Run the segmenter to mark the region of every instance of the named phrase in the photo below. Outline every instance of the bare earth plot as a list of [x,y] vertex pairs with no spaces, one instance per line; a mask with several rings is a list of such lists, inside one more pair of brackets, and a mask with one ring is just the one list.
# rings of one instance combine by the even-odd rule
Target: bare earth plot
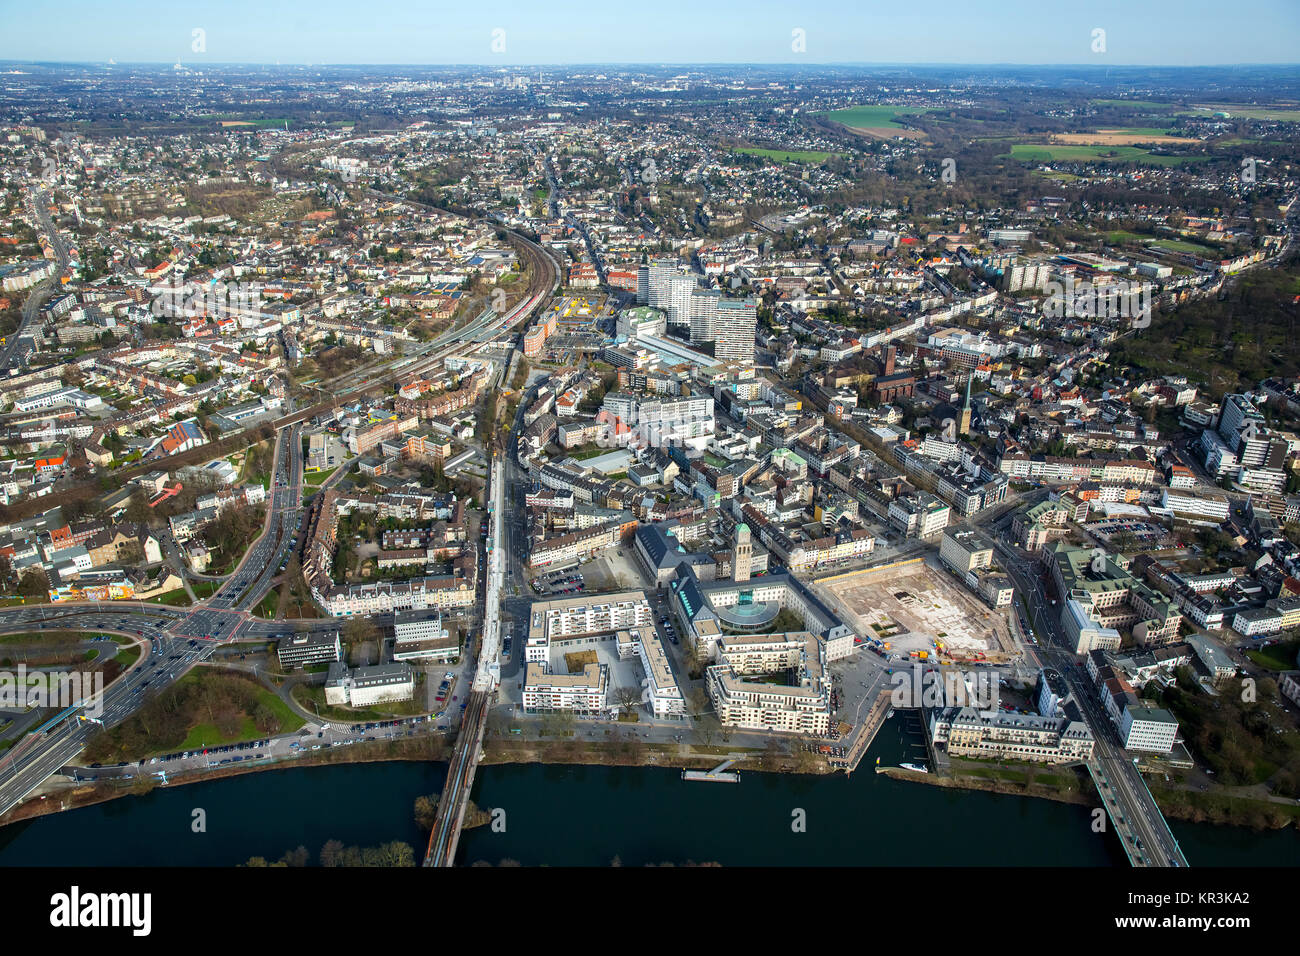
[[1079,145],[1100,145],[1117,146],[1147,144],[1183,144],[1200,142],[1192,137],[1170,136],[1162,130],[1120,129],[1100,130],[1094,133],[1080,133],[1058,134],[1052,137],[1052,142]]
[[891,642],[891,652],[907,655],[914,651],[936,652],[936,642],[942,645],[944,656],[960,659],[973,659],[980,655],[995,662],[1013,650],[1006,640],[1004,619],[944,572],[922,563],[893,568],[880,573],[858,575],[823,584],[856,632],[866,637],[875,637]]

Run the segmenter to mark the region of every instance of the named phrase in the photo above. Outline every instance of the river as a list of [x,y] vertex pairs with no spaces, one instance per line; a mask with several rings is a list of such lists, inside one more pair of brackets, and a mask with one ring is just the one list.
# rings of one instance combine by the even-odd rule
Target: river
[[[950,789],[894,780],[871,771],[877,755],[886,765],[917,757],[914,739],[904,739],[900,720],[886,724],[859,772],[850,777],[744,773],[739,784],[686,782],[672,769],[589,766],[498,765],[480,768],[473,796],[478,806],[504,810],[504,832],[482,827],[464,832],[458,862],[515,860],[525,865],[588,865],[707,862],[729,865],[1057,865],[1102,866],[1127,864],[1114,835],[1093,833],[1086,807],[1022,797]],[[315,856],[328,839],[365,847],[397,839],[411,844],[421,858],[425,840],[412,819],[413,800],[441,789],[444,765],[393,762],[286,769],[169,788],[0,828],[0,865],[96,866],[101,865],[237,865],[256,855],[273,860],[301,844]],[[1173,828],[1191,865],[1294,866],[1300,859],[1300,838],[1294,829],[1272,832],[1175,822]],[[192,831],[194,809],[206,814],[206,832]]]

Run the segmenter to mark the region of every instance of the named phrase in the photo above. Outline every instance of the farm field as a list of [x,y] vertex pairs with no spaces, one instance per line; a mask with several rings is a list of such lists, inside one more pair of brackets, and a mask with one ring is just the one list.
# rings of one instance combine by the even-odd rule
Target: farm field
[[1160,128],[1131,128],[1127,129],[1101,129],[1091,133],[1080,133],[1058,134],[1053,137],[1053,143],[1084,145],[1124,146],[1143,144],[1181,144],[1199,142],[1196,138],[1169,135],[1168,130]]
[[1208,157],[1197,156],[1187,157],[1158,155],[1133,146],[1119,146],[1111,147],[1063,144],[1016,144],[1011,147],[1010,157],[1015,160],[1035,162],[1047,161],[1080,162],[1127,162],[1148,165],[1170,166],[1188,162],[1205,161]]
[[1123,107],[1150,110],[1163,110],[1175,108],[1178,104],[1151,101],[1107,98],[1091,99],[1093,105],[1102,106]]

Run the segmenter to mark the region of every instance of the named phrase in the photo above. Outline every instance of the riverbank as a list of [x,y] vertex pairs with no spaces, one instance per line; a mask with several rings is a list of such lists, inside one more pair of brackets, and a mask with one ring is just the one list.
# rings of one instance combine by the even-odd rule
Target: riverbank
[[[621,741],[487,741],[481,766],[578,766],[710,770],[726,759],[734,757],[733,770],[816,778],[840,773],[823,762],[773,750],[693,746],[688,754],[676,745]],[[230,766],[169,777],[166,784],[150,776],[86,784],[67,783],[30,799],[0,819],[0,826],[169,788],[294,768],[396,762],[446,763],[452,742],[440,736],[360,744],[303,754],[297,758],[258,765]],[[908,770],[899,767],[859,768],[859,775],[874,771],[893,780],[942,788],[1033,798],[1080,806],[1100,806],[1100,799],[1086,774],[1078,770],[973,762],[951,777]],[[1300,822],[1300,809],[1219,793],[1198,793],[1151,787],[1166,817],[1186,822],[1276,831]]]
[[[1063,803],[1079,805],[1093,805],[1098,802],[1080,788],[1069,790],[1059,786],[1033,782],[1032,777],[1025,783],[1017,783],[1007,779],[991,776],[985,778],[968,776],[956,777],[946,777],[926,772],[912,771],[897,767],[879,767],[877,772],[892,779],[910,783],[925,784],[953,790],[969,790],[1015,796],[1032,797]],[[1096,791],[1089,788],[1094,796]]]
[[[1116,836],[1093,831],[1089,806],[992,792],[962,792],[958,787],[922,786],[867,770],[848,774],[749,773],[735,786],[702,785],[683,780],[679,766],[503,764],[480,767],[471,798],[502,824],[463,832],[458,866],[516,861],[526,866],[629,866],[711,860],[726,866],[824,866],[873,865],[1124,866],[1127,860]],[[50,813],[0,829],[0,866],[236,866],[256,856],[272,861],[303,846],[315,854],[328,843],[370,848],[398,841],[417,848],[426,840],[411,810],[417,798],[442,793],[448,765],[372,744],[373,749],[333,762],[304,757],[263,769],[297,768],[301,772],[276,775],[244,771],[186,781],[197,786],[151,786],[135,800],[111,799],[67,813]],[[1258,832],[1171,820],[1177,837],[1193,867],[1230,865],[1292,867],[1300,850],[1298,831]],[[916,758],[892,735],[883,733],[867,759],[893,765]],[[196,807],[205,811],[206,830],[192,827]]]
[[[1031,797],[1084,806],[1101,806],[1101,799],[1087,774],[1080,771],[1073,774],[1078,781],[1078,787],[1061,783],[1064,775],[1043,773],[1044,768],[1033,766],[1012,768],[1007,765],[989,765],[985,777],[966,774],[945,776],[893,767],[878,767],[878,772],[896,780],[958,790],[970,790],[1016,796]],[[1281,830],[1293,825],[1300,829],[1300,805],[1293,806],[1220,792],[1200,792],[1150,785],[1151,791],[1166,818],[1194,823],[1247,828],[1254,830]],[[1055,776],[1058,781],[1047,783],[1036,777]],[[1020,776],[1026,778],[1023,783],[1013,778]]]
[[123,797],[144,795],[161,788],[169,789],[185,785],[203,783],[267,772],[305,767],[396,762],[426,762],[445,763],[450,757],[450,744],[440,736],[359,744],[345,748],[332,748],[318,752],[305,751],[298,757],[261,764],[231,765],[210,770],[170,775],[166,784],[151,776],[115,778],[90,784],[71,782],[57,786],[45,794],[35,795],[0,818],[0,828],[12,823],[107,802]]
[[[161,787],[170,788],[278,770],[331,765],[395,762],[422,762],[445,763],[450,757],[451,741],[443,737],[418,738],[355,744],[345,748],[330,748],[319,752],[305,751],[296,758],[260,764],[235,765],[169,776],[166,785],[152,776],[126,777],[92,784],[62,783],[29,799],[0,818],[0,826],[122,798],[147,794]],[[481,765],[554,765],[712,769],[728,757],[743,753],[731,769],[817,776],[836,772],[819,760],[805,769],[794,755],[721,746],[693,747],[694,753],[684,754],[676,744],[613,743],[557,740],[525,742],[487,741]]]

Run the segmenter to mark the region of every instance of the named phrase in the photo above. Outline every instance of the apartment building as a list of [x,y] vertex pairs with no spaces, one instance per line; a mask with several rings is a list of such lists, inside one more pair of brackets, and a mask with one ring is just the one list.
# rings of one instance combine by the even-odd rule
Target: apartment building
[[653,628],[654,612],[642,591],[629,591],[599,595],[584,595],[534,603],[530,609],[529,628],[525,646],[525,662],[546,663],[552,644],[561,644],[568,640],[641,628]]
[[[829,731],[831,718],[830,679],[826,666],[826,645],[809,631],[782,634],[725,636],[717,642],[718,663],[706,668],[706,681],[709,697],[722,725],[739,729],[806,734],[821,736]],[[792,683],[780,684],[746,679],[784,673],[793,673]]]
[[441,610],[400,610],[394,613],[394,634],[393,659],[397,661],[418,660],[434,662],[449,662],[460,656],[460,638],[444,624]]
[[909,537],[929,539],[941,533],[950,521],[951,507],[938,497],[921,491],[913,496],[897,499],[890,502],[887,517],[889,524]]
[[582,672],[575,674],[553,674],[545,662],[530,662],[526,664],[522,703],[524,711],[531,714],[567,711],[582,716],[608,716],[611,709],[608,701],[609,683],[608,665],[593,663],[584,664]]

